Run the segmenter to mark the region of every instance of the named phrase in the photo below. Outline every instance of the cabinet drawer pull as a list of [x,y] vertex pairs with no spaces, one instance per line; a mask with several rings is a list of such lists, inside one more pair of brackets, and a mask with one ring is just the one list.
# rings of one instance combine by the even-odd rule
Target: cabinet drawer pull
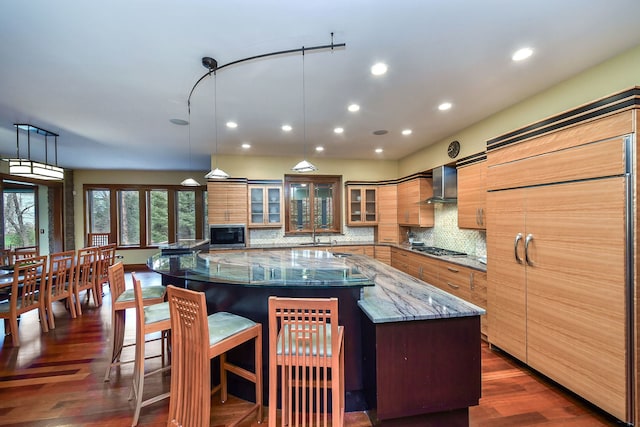
[[459,290],[459,286],[454,284],[450,282],[447,282],[447,285],[452,288],[457,290],[458,288]]
[[514,252],[515,260],[520,264],[524,263],[523,262],[522,258],[519,257],[518,252],[518,244],[521,239],[522,241],[522,237],[523,237],[521,233],[518,233],[515,238],[514,245]]
[[457,273],[459,272],[459,270],[455,268],[451,267],[448,266],[447,269],[452,272]]
[[526,237],[525,242],[525,259],[527,264],[533,267],[533,263],[529,256],[529,245],[532,240],[533,240],[533,235],[529,233]]

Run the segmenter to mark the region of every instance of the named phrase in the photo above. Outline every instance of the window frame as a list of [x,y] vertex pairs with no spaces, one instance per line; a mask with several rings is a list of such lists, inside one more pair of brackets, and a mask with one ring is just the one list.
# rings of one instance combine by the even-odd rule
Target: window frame
[[[342,175],[296,175],[284,174],[284,232],[285,236],[290,236],[316,234],[334,234],[342,232]],[[304,183],[309,184],[310,204],[313,213],[315,193],[315,186],[318,184],[333,184],[333,208],[332,212],[334,220],[334,224],[332,228],[328,229],[316,229],[314,232],[313,228],[299,230],[290,228],[290,213],[291,195],[290,188],[291,184],[301,184]],[[315,218],[312,217],[311,224],[315,223]]]
[[[168,195],[168,235],[169,243],[175,243],[177,238],[177,230],[179,191],[195,191],[195,212],[196,216],[195,231],[196,239],[205,239],[205,223],[208,215],[204,211],[207,186],[192,187],[188,188],[178,185],[98,184],[83,184],[84,236],[91,232],[90,228],[89,193],[93,190],[104,190],[109,191],[110,205],[109,209],[110,221],[110,233],[120,249],[154,249],[160,246],[148,242],[148,226],[150,222],[150,197],[151,191],[167,191]],[[119,195],[121,191],[139,191],[139,210],[140,244],[121,246],[119,230]]]

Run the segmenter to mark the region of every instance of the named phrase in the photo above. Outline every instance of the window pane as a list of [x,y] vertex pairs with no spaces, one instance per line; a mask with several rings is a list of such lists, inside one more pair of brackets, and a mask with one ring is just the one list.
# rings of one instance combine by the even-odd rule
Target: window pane
[[139,191],[135,190],[123,190],[119,192],[119,233],[120,237],[119,241],[121,246],[134,245],[140,245],[140,218]]
[[36,245],[35,201],[35,193],[32,191],[16,190],[4,190],[4,222],[5,236],[4,243],[6,248],[14,247],[31,246]]
[[290,221],[289,230],[297,230],[310,229],[310,211],[309,188],[307,184],[301,183],[292,183],[290,186],[290,207],[289,205],[290,213]]
[[316,184],[315,187],[314,210],[314,220],[316,229],[328,229],[333,228],[334,224],[333,211],[333,184]]
[[178,225],[177,229],[178,231],[178,240],[183,239],[195,239],[196,235],[196,223],[195,200],[195,191],[179,191],[177,199]]
[[151,245],[157,245],[163,243],[168,243],[169,226],[168,207],[168,191],[164,190],[152,190],[149,192],[148,225],[149,229],[147,233],[150,246]]
[[88,190],[89,216],[89,233],[109,233],[111,224],[110,217],[110,190]]

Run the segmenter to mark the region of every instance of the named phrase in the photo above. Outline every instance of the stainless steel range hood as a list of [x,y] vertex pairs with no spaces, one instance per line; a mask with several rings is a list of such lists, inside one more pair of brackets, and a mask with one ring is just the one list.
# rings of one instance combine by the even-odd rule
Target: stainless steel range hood
[[428,203],[457,203],[457,171],[455,167],[445,166],[439,166],[441,167],[434,168],[432,172],[433,182],[433,196],[425,201]]

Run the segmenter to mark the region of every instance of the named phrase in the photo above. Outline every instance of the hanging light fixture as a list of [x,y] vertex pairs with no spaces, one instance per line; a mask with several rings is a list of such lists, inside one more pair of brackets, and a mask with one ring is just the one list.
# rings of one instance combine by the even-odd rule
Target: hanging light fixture
[[304,46],[302,49],[302,101],[303,123],[303,155],[304,159],[295,165],[292,169],[292,171],[302,173],[316,171],[317,169],[315,166],[306,160],[306,108],[305,85],[305,74],[304,59],[305,51]]
[[[59,135],[41,128],[27,124],[13,124],[16,128],[16,142],[17,150],[15,159],[7,159],[9,163],[9,174],[25,177],[46,180],[64,180],[64,170],[57,166],[57,139]],[[44,140],[45,154],[44,163],[32,160],[31,157],[31,148],[30,146],[32,133],[44,136]],[[21,158],[20,153],[20,130],[27,132],[27,158]],[[48,164],[48,153],[49,137],[54,137],[54,143],[55,165]]]
[[[222,170],[218,168],[218,137],[217,114],[217,77],[215,69],[218,63],[211,59],[215,62],[209,65],[210,69],[213,73],[214,83],[214,127],[215,149],[215,168],[205,175],[205,178],[210,179],[225,179],[230,178],[228,174]],[[203,59],[203,65],[205,62],[203,57]]]
[[[191,168],[191,160],[192,156],[191,149],[191,125],[190,106],[190,102],[188,105],[188,133],[189,155],[189,171]],[[182,181],[181,184],[182,186],[195,187],[201,185],[193,178],[189,177]]]

